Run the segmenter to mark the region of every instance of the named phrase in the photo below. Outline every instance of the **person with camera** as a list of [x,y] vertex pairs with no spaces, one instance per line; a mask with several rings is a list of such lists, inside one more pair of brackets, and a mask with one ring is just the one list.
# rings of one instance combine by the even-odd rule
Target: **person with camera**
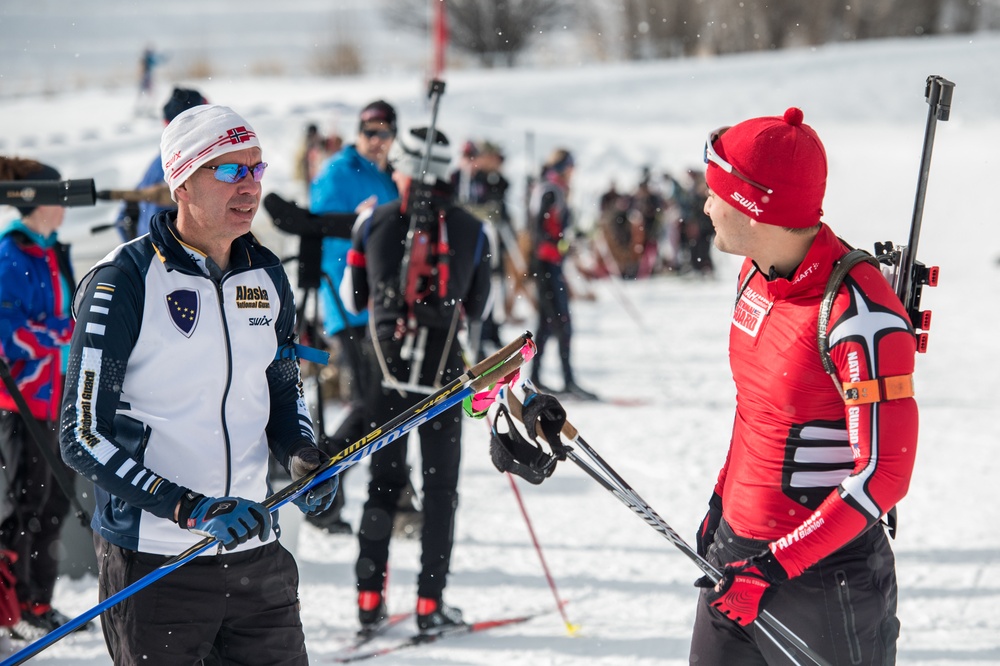
[[[35,640],[70,620],[51,605],[58,573],[61,532],[70,507],[69,488],[64,489],[55,478],[59,474],[70,483],[74,477],[59,459],[58,430],[65,369],[73,326],[69,302],[75,283],[67,246],[59,242],[57,233],[63,222],[65,209],[57,205],[22,205],[18,207],[19,217],[0,233],[0,349],[14,384],[12,390],[0,383],[0,460],[7,489],[0,501],[4,507],[0,520],[0,542],[3,548],[15,554],[10,565],[16,579],[15,591],[20,607],[20,619],[11,627],[15,638]],[[49,165],[26,159],[0,157],[0,181],[60,181],[60,173]],[[17,397],[21,397],[31,413],[20,413]],[[33,441],[32,431],[44,434],[44,441]],[[53,455],[43,456],[39,447],[47,447]],[[33,419],[40,427],[28,430]]]
[[[73,335],[62,416],[62,459],[95,484],[97,504],[93,521],[101,601],[109,598],[209,536],[219,544],[102,614],[105,641],[116,665],[218,662],[266,666],[308,663],[299,611],[297,567],[291,554],[279,543],[276,520],[262,503],[271,492],[268,458],[270,452],[297,481],[319,467],[326,458],[315,445],[311,418],[302,397],[295,341],[295,305],[281,261],[255,239],[250,227],[259,207],[265,170],[260,143],[251,125],[229,107],[202,104],[180,113],[162,132],[161,151],[166,182],[179,210],[155,215],[148,235],[117,247],[84,277],[73,301],[77,324]],[[329,506],[337,485],[336,476],[294,500],[304,513]]]
[[[310,189],[310,211],[315,214],[360,212],[397,199],[399,195],[388,161],[388,155],[397,134],[397,116],[394,108],[383,100],[376,100],[365,106],[359,114],[357,135],[354,143],[343,148],[322,166]],[[362,349],[365,343],[368,311],[363,308],[355,313],[347,311],[338,291],[346,270],[346,257],[351,245],[349,238],[327,237],[323,239],[321,269],[326,278],[321,283],[319,291],[323,315],[323,327],[326,334],[337,338],[341,352],[342,367],[351,375],[349,385],[351,408],[344,420],[328,441],[321,437],[321,443],[331,447],[330,454],[336,453],[365,435],[373,425],[365,419],[363,406],[362,367]],[[342,486],[334,504],[328,511],[308,517],[308,522],[331,533],[351,533],[351,526],[342,518],[341,511],[346,501]],[[412,512],[412,502],[406,500],[407,505]]]
[[[355,226],[341,295],[350,312],[360,312],[371,302],[373,344],[366,346],[366,406],[374,423],[386,422],[419,402],[427,394],[420,388],[443,386],[463,373],[464,366],[456,328],[463,312],[468,322],[482,319],[490,296],[491,248],[482,222],[455,204],[447,173],[452,153],[443,133],[435,132],[435,141],[428,147],[428,129],[420,127],[398,137],[388,157],[402,198],[377,208]],[[421,533],[421,567],[417,582],[416,621],[421,632],[434,632],[462,622],[461,611],[442,602],[450,565],[458,500],[457,490],[461,448],[461,408],[457,406],[419,426],[424,518]],[[359,620],[363,628],[376,625],[386,617],[385,589],[390,542],[398,501],[408,483],[406,435],[371,456],[371,476],[359,532],[360,549],[357,566]],[[434,184],[424,182],[421,163],[426,151],[431,152],[427,172]],[[414,220],[414,242],[406,242]],[[419,243],[428,253],[414,252]]]
[[[705,209],[716,231],[714,245],[722,252],[744,256],[729,335],[729,356],[738,402],[728,451],[697,539],[697,551],[723,574],[717,584],[703,577],[690,651],[692,665],[788,663],[781,649],[755,621],[764,609],[830,664],[894,664],[899,627],[894,557],[883,524],[907,491],[916,454],[918,415],[912,384],[916,339],[906,311],[879,268],[861,261],[834,291],[828,288],[834,267],[851,250],[821,218],[827,177],[826,149],[797,107],[779,116],[755,118],[711,132],[705,144],[708,193]],[[817,340],[822,303],[829,297],[828,353],[820,351]]]

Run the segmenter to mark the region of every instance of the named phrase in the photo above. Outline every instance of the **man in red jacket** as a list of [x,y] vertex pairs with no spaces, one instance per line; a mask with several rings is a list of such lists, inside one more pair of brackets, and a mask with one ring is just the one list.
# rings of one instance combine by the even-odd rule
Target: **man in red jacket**
[[918,417],[912,389],[915,337],[903,307],[878,268],[863,262],[851,270],[835,294],[828,330],[833,375],[825,373],[817,342],[818,313],[832,269],[849,249],[821,219],[828,164],[823,145],[798,108],[790,108],[783,116],[756,118],[711,133],[706,144],[707,180],[711,192],[704,207],[716,230],[715,246],[723,252],[745,256],[731,325],[729,350],[738,404],[730,447],[698,538],[698,551],[724,573],[717,586],[703,578],[689,659],[696,664],[787,664],[779,647],[760,632],[754,622],[763,607],[831,664],[893,664],[898,633],[894,560],[881,520],[907,492],[916,452]]

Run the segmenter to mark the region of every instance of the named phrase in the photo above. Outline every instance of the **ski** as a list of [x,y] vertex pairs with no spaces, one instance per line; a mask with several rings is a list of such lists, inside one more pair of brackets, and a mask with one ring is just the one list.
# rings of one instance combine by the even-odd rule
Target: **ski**
[[402,650],[436,642],[442,639],[475,633],[526,622],[540,615],[540,613],[534,613],[525,615],[482,621],[460,625],[431,634],[415,634],[399,642],[382,647],[371,651],[339,656],[334,658],[335,663],[351,663],[375,658],[395,653]]
[[414,613],[412,611],[389,615],[386,619],[376,625],[359,630],[348,644],[342,647],[335,659],[339,659],[348,657],[356,653],[373,640],[383,635],[393,627],[413,617]]

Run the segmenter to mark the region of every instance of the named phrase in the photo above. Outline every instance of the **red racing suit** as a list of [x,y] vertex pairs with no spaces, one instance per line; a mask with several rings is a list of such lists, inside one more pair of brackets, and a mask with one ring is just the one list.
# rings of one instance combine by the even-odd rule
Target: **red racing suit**
[[[908,397],[849,405],[822,365],[817,343],[818,309],[834,264],[849,250],[825,223],[793,277],[768,279],[748,258],[740,271],[740,291],[730,329],[730,363],[737,390],[737,406],[731,444],[715,490],[723,497],[723,516],[738,536],[766,541],[791,578],[848,543],[884,516],[907,492],[916,451],[918,416],[915,399]],[[831,356],[841,383],[909,376],[914,370],[915,336],[902,304],[877,268],[863,262],[850,271],[834,299],[828,332]]]

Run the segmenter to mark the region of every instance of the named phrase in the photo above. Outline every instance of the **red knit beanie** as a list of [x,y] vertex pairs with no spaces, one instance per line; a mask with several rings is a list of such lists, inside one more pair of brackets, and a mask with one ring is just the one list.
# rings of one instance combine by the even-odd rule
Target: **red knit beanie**
[[810,126],[803,124],[803,111],[794,107],[788,109],[782,117],[773,116],[750,119],[728,129],[710,146],[721,160],[729,163],[735,172],[772,191],[768,192],[727,171],[706,154],[707,167],[706,180],[711,190],[739,211],[760,222],[790,228],[804,228],[816,225],[820,221],[827,174],[827,164],[825,150],[817,134]]

